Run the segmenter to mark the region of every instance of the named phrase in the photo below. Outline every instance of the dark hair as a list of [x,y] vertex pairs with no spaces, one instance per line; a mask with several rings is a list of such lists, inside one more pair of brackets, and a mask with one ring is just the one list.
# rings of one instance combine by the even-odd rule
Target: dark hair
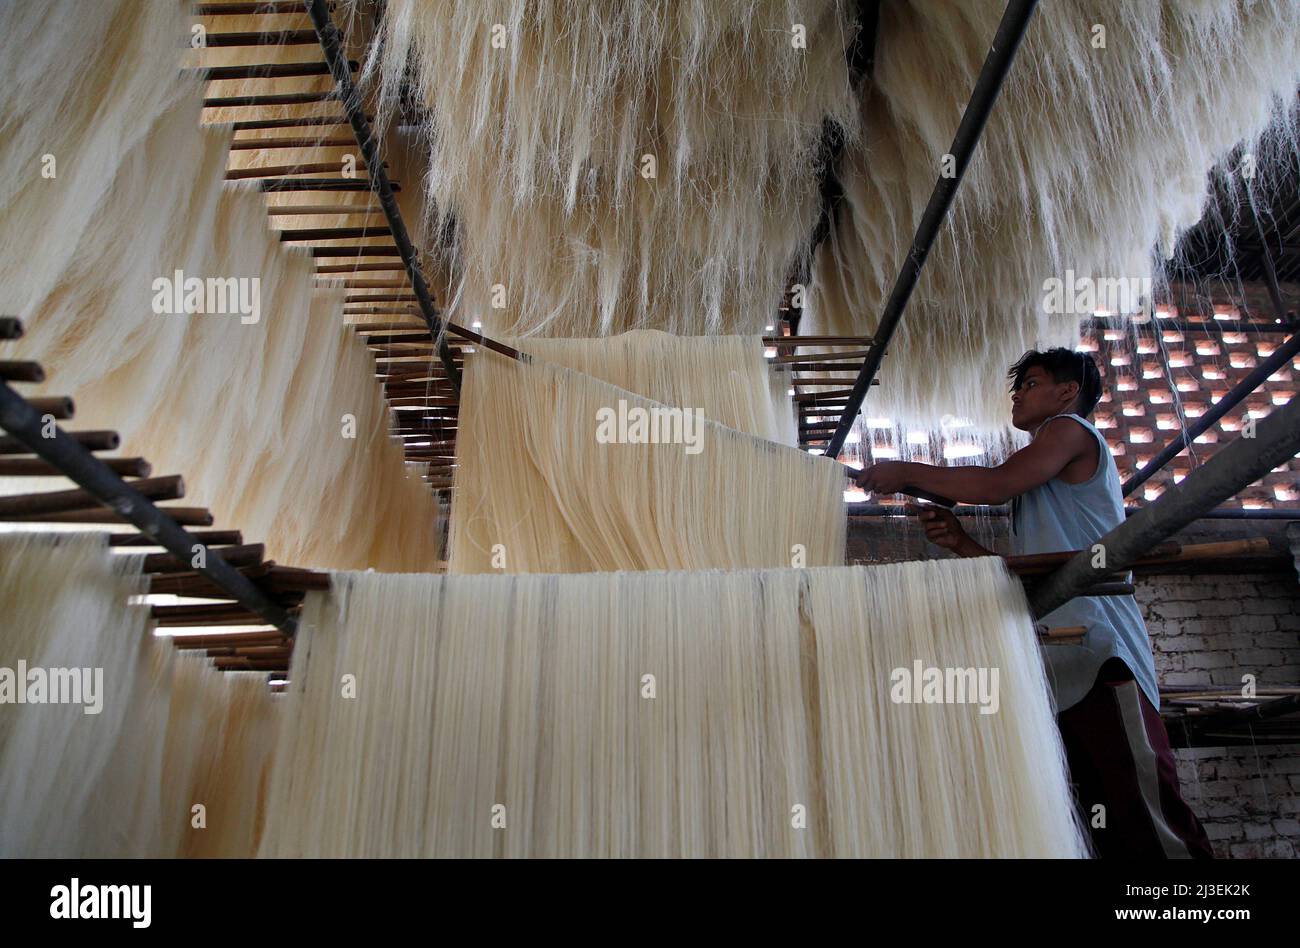
[[1044,351],[1030,350],[1008,370],[1007,376],[1011,383],[1011,391],[1018,390],[1030,368],[1039,367],[1057,383],[1075,382],[1079,384],[1079,392],[1075,404],[1079,415],[1085,417],[1090,415],[1098,402],[1101,392],[1100,374],[1095,362],[1088,354],[1060,347]]

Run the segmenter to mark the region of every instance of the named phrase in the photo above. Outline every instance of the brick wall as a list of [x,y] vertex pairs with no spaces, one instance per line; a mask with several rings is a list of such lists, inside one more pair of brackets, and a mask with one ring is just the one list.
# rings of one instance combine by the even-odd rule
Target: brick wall
[[[1103,394],[1093,420],[1107,439],[1123,480],[1138,470],[1187,423],[1193,423],[1272,352],[1285,337],[1279,334],[1241,333],[1210,334],[1200,329],[1170,330],[1157,323],[1083,334],[1079,348],[1093,353],[1103,374]],[[1295,395],[1300,377],[1300,359],[1293,359],[1268,378],[1255,392],[1196,440],[1195,452],[1183,452],[1144,485],[1139,500],[1151,501],[1214,454],[1218,447],[1236,438],[1246,417],[1263,418]],[[1245,489],[1221,506],[1261,508],[1300,506],[1300,459],[1292,459]],[[1232,306],[1215,307],[1223,316],[1237,318],[1243,314]],[[1167,307],[1161,311],[1175,317],[1178,311]]]
[[[1243,673],[1255,674],[1258,684],[1300,685],[1300,586],[1294,574],[1266,575],[1163,575],[1139,577],[1136,594],[1151,633],[1158,680],[1162,686],[1240,686]],[[1222,747],[1176,750],[1184,795],[1203,822],[1219,857],[1300,857],[1300,745]]]

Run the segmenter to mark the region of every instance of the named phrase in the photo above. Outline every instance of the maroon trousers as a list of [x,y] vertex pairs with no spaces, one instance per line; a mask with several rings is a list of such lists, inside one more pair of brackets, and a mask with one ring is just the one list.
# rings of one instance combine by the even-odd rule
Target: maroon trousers
[[1081,820],[1090,830],[1095,854],[1102,858],[1154,859],[1169,858],[1213,858],[1212,848],[1200,823],[1181,795],[1174,756],[1161,718],[1122,662],[1113,660],[1104,664],[1092,689],[1082,701],[1057,716]]

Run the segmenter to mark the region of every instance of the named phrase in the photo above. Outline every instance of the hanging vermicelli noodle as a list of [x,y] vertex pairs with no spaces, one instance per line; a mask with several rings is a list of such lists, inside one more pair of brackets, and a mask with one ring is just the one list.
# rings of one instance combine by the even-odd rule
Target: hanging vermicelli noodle
[[[311,256],[304,250],[288,250],[268,231],[263,203],[252,185],[226,183],[227,135],[199,127],[204,83],[179,74],[179,57],[188,33],[188,3],[109,0],[91,5],[67,0],[51,4],[9,4],[0,10],[0,53],[12,82],[0,106],[0,165],[34,170],[0,182],[0,310],[22,317],[27,335],[7,349],[6,357],[41,360],[50,381],[35,393],[74,395],[79,425],[120,431],[125,452],[145,456],[159,473],[184,472],[191,500],[212,508],[217,518],[266,543],[268,554],[296,565],[340,568],[429,569],[437,559],[436,506],[424,483],[404,470],[401,448],[388,440],[387,414],[370,355],[342,324],[342,290],[313,290]],[[173,313],[177,272],[187,279],[222,280],[225,312]],[[56,159],[54,178],[39,174],[46,153]]]
[[[139,556],[109,559],[103,537],[0,534],[0,615],[4,616],[0,653],[0,852],[4,856],[76,856],[110,836],[109,828],[89,818],[105,779],[119,765],[112,750],[129,723],[130,693],[148,674],[148,608],[127,606],[127,597],[142,592]],[[47,703],[58,678],[53,669],[72,670],[65,684],[67,697],[80,696],[80,702]],[[40,704],[27,692],[28,678],[23,668],[42,672],[48,683]],[[103,669],[98,682],[92,670]]]
[[584,0],[393,0],[386,5],[368,69],[378,69],[383,102],[392,109],[413,93],[425,106],[421,119],[430,148],[425,203],[436,234],[455,225],[449,316],[466,325],[479,319],[489,334],[584,337],[652,327],[683,334],[760,332],[775,314],[790,273],[806,252],[820,209],[817,172],[824,122],[833,121],[851,138],[857,126],[845,52],[858,32],[843,0],[776,0],[588,3]]
[[508,344],[547,362],[569,368],[666,405],[699,407],[708,419],[760,438],[792,445],[797,443],[794,412],[789,394],[789,377],[773,370],[764,353],[761,336],[676,336],[656,330],[640,330],[609,337],[586,339],[507,339]]
[[[995,557],[871,567],[719,572],[498,576],[337,574],[333,592],[308,597],[277,744],[261,856],[613,857],[826,856],[1068,857],[1084,855],[1035,636],[1018,583]],[[897,681],[917,663],[942,670],[971,670],[971,690],[946,692],[949,703],[903,703]]]
[[[992,444],[1009,425],[1001,372],[1029,348],[1076,343],[1081,319],[1100,309],[1119,315],[1153,308],[1141,299],[1144,278],[1158,292],[1161,275],[1152,268],[1173,254],[1177,235],[1200,220],[1208,200],[1207,175],[1242,142],[1245,163],[1215,173],[1254,179],[1256,195],[1268,194],[1277,170],[1253,159],[1260,138],[1289,140],[1280,167],[1294,165],[1297,85],[1300,81],[1300,7],[1291,0],[1161,0],[1053,0],[1035,13],[950,210],[866,403],[872,416],[899,419],[912,428],[937,430],[952,416],[964,416]],[[881,6],[873,79],[863,85],[861,139],[847,145],[840,171],[845,195],[836,227],[817,255],[802,332],[860,334],[873,332],[915,233],[1006,4],[980,0],[905,0]],[[1051,299],[1048,280],[1059,281],[1064,298]]]
[[[7,857],[172,857],[183,854],[248,857],[256,850],[263,780],[270,749],[272,699],[261,676],[230,676],[214,670],[202,656],[179,654],[170,641],[150,634],[149,606],[130,599],[145,592],[141,555],[112,555],[102,534],[41,535],[0,533],[0,613],[6,617],[0,637],[0,855]],[[194,827],[195,804],[204,806],[203,829]],[[34,688],[42,678],[48,683],[39,703]],[[56,680],[63,701],[52,704]]]
[[[205,667],[205,681],[214,691],[206,704],[212,722],[197,739],[206,750],[197,763],[192,792],[193,802],[205,806],[205,826],[200,829],[187,822],[187,836],[179,854],[192,857],[247,858],[256,852],[263,825],[263,796],[273,748],[275,698],[271,695],[263,675],[221,673]],[[206,665],[206,660],[194,658],[191,663]]]
[[[565,368],[538,361],[526,365],[487,351],[473,356],[465,375],[458,435],[458,457],[449,540],[449,569],[453,572],[580,572],[629,569],[692,569],[844,564],[846,526],[842,498],[846,479],[841,465],[710,422],[698,406],[666,406]],[[648,422],[637,429],[637,413]]]

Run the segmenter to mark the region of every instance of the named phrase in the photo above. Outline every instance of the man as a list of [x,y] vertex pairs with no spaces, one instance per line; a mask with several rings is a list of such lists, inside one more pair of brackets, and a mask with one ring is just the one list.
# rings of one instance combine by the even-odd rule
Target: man
[[[1091,830],[1094,848],[1100,857],[1211,858],[1213,853],[1202,827],[1181,796],[1173,754],[1158,711],[1159,697],[1147,630],[1133,597],[1079,597],[1042,618],[1048,627],[1085,626],[1087,631],[1080,645],[1049,645],[1042,652],[1054,693],[1059,725],[1082,819]],[[1010,369],[1013,425],[1033,435],[1033,441],[997,467],[944,467],[908,462],[883,462],[866,467],[857,477],[859,487],[877,493],[896,493],[908,488],[973,504],[1011,504],[1015,552],[1025,554],[1086,549],[1125,519],[1118,471],[1101,433],[1088,421],[1100,395],[1100,376],[1094,361],[1086,354],[1058,348],[1028,353]],[[994,555],[969,537],[950,510],[914,507],[931,541],[962,556]]]

